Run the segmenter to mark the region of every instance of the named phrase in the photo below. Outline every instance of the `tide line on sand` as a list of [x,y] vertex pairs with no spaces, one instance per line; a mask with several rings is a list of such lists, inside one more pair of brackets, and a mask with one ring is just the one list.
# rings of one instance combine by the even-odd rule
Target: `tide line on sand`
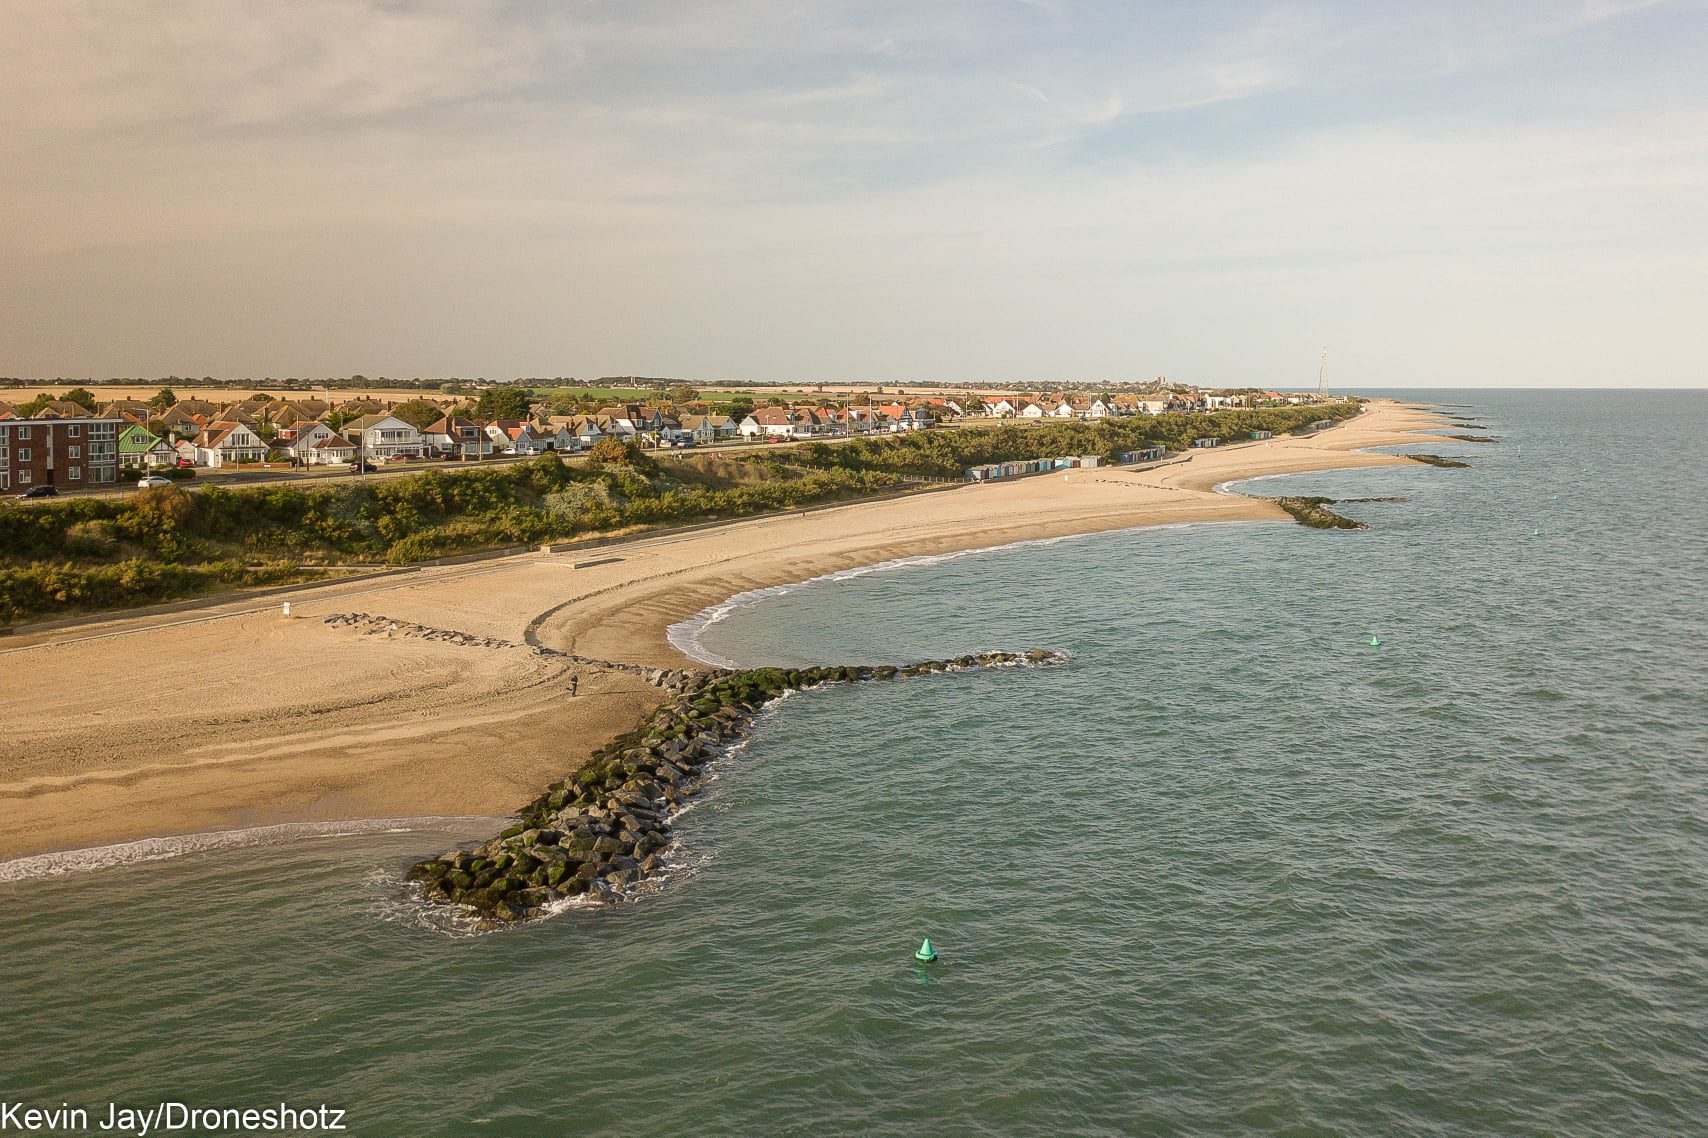
[[483,827],[502,820],[484,816],[444,816],[291,823],[145,839],[96,847],[32,855],[0,862],[0,885],[168,859],[201,852],[280,843],[311,838],[356,836],[380,833],[399,833],[430,829]]

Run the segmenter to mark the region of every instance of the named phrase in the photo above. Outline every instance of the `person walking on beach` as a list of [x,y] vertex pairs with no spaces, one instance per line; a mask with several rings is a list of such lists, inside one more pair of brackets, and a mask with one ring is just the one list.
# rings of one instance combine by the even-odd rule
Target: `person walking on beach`
[[571,676],[570,685],[570,696],[575,697],[578,693],[579,675]]

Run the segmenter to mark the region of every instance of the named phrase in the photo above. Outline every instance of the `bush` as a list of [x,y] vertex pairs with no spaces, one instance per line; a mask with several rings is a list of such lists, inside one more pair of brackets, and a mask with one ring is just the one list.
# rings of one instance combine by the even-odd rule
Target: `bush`
[[657,473],[658,463],[631,441],[608,436],[598,440],[588,449],[587,456],[589,464],[604,466],[626,466],[646,474]]
[[118,528],[112,521],[101,519],[75,523],[67,528],[64,543],[66,552],[75,556],[93,558],[108,558],[118,550]]

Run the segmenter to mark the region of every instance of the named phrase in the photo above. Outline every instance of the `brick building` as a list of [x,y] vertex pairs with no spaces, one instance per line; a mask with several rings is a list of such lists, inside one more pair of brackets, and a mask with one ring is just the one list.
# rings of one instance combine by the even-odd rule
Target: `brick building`
[[45,484],[64,490],[116,482],[118,469],[117,436],[123,420],[117,418],[73,417],[22,418],[0,419],[0,491],[21,492]]

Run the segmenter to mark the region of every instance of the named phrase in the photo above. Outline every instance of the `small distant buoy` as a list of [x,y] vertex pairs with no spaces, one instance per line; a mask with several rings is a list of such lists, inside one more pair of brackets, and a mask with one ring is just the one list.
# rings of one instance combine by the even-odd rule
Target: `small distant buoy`
[[1380,639],[1373,635],[1370,640],[1370,647],[1379,648],[1382,643]]
[[914,955],[915,960],[925,963],[936,962],[937,955],[929,939],[927,937]]
[[287,601],[282,604],[282,615],[288,619],[291,615],[291,603]]
[[1532,530],[1532,536],[1539,536],[1541,531],[1540,531],[1539,527]]

